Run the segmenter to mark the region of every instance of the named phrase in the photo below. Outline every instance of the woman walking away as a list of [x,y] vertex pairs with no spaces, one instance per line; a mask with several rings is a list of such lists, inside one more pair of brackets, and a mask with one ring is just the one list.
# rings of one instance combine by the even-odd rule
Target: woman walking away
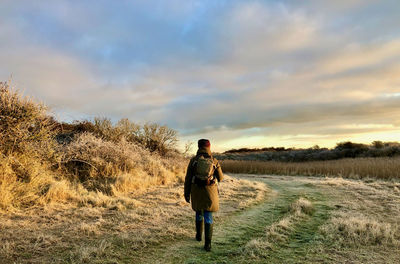
[[204,223],[205,237],[205,243],[204,248],[207,252],[211,250],[211,242],[213,230],[213,223],[212,212],[219,211],[218,183],[223,180],[223,175],[221,167],[218,161],[214,158],[212,156],[210,148],[210,141],[206,139],[200,139],[198,142],[198,148],[197,155],[190,160],[187,170],[184,187],[184,194],[185,200],[189,203],[191,198],[192,208],[196,213],[196,241],[202,241],[203,222]]

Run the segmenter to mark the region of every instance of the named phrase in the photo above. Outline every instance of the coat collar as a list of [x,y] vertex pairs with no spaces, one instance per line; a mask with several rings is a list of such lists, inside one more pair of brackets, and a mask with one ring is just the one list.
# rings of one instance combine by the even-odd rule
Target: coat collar
[[211,156],[211,151],[209,147],[208,148],[206,147],[201,147],[203,148],[199,148],[197,152],[197,155],[202,154],[209,154],[207,155]]

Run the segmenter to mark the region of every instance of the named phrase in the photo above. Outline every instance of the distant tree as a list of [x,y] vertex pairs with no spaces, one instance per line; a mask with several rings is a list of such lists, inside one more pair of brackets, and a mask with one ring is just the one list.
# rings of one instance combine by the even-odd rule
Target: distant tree
[[187,141],[185,144],[183,154],[186,156],[188,156],[190,152],[191,151],[194,144],[195,143],[191,141]]
[[373,147],[377,149],[380,149],[384,147],[384,143],[381,141],[373,141],[372,144]]
[[164,125],[164,126],[154,123],[147,123],[142,128],[142,132],[140,136],[141,143],[148,149],[152,152],[157,151],[162,155],[165,155],[169,150],[174,149],[176,144],[178,140],[178,135],[177,131],[170,128]]

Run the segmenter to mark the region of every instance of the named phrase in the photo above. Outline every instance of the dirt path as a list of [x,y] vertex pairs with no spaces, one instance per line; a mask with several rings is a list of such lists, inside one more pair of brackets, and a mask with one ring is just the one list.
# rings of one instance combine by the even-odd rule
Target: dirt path
[[[242,254],[243,246],[249,241],[262,235],[267,227],[278,221],[287,214],[287,210],[291,203],[301,197],[305,197],[313,202],[316,209],[316,213],[308,219],[303,221],[299,221],[289,236],[289,241],[283,245],[275,249],[270,251],[267,257],[273,263],[292,263],[306,261],[309,249],[313,247],[316,240],[317,233],[315,232],[321,224],[325,222],[329,215],[331,208],[324,203],[328,198],[329,194],[323,194],[312,184],[308,178],[304,178],[304,180],[295,180],[289,177],[273,177],[263,176],[259,177],[247,176],[250,180],[261,181],[269,185],[273,192],[261,203],[227,218],[220,218],[215,221],[215,227],[212,253],[205,252],[202,248],[204,242],[196,242],[192,237],[172,244],[167,244],[157,249],[157,255],[150,254],[140,262],[145,263],[248,263],[248,256]],[[265,262],[267,259],[259,260],[254,260],[251,262]],[[320,257],[315,258],[316,263]]]

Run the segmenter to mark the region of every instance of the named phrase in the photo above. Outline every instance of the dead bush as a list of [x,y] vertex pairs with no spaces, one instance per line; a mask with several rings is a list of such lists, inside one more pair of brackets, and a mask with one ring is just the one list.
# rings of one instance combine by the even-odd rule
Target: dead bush
[[143,188],[151,184],[165,184],[176,180],[178,173],[183,174],[183,166],[180,162],[183,160],[178,160],[176,164],[170,159],[166,160],[160,156],[152,153],[137,144],[129,142],[124,139],[116,143],[103,140],[89,133],[83,133],[76,138],[73,142],[63,148],[64,154],[62,160],[67,173],[74,176],[89,190],[101,191],[107,194],[112,194],[114,187],[121,191],[133,191],[139,188]]
[[52,128],[52,119],[46,113],[46,107],[42,104],[37,103],[26,97],[21,96],[19,92],[11,89],[7,83],[0,82],[0,150],[2,154],[6,156],[15,153],[43,156],[47,158],[52,158],[54,154],[54,144]]

